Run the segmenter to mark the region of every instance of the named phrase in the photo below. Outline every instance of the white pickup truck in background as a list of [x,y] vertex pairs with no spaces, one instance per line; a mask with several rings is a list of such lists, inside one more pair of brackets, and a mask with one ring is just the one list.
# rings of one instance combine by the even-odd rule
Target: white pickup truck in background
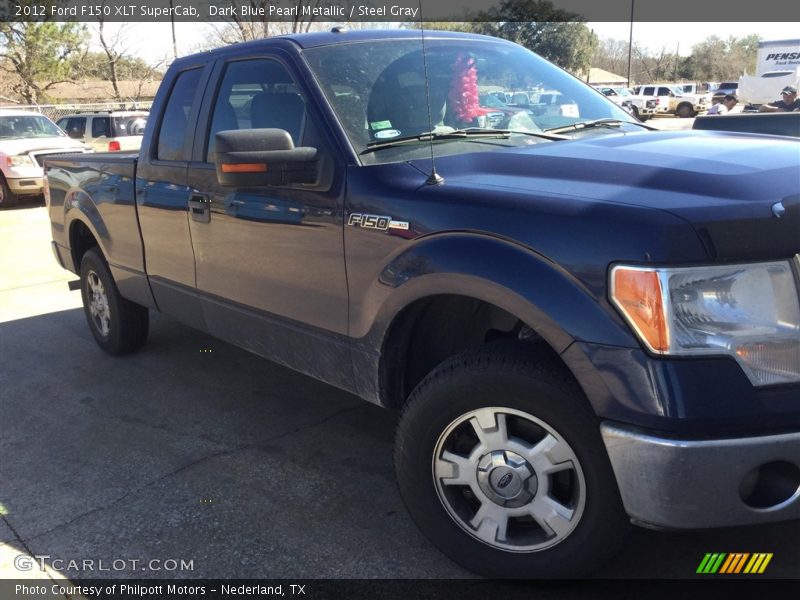
[[689,118],[706,111],[709,105],[707,94],[697,94],[685,93],[678,85],[658,84],[649,84],[636,87],[637,97],[648,99],[657,99],[655,114],[673,114],[683,118]]
[[83,153],[91,151],[85,144],[71,139],[49,119],[45,116],[36,112],[0,109],[0,207],[4,208],[15,205],[21,197],[41,195],[43,190],[43,158],[49,155]]

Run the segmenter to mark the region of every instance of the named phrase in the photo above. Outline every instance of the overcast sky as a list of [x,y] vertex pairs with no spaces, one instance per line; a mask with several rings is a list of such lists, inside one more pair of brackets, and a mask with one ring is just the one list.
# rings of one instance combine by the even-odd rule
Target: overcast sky
[[[633,28],[634,42],[656,52],[664,47],[672,53],[678,48],[681,55],[688,55],[693,45],[713,34],[726,39],[730,35],[741,37],[752,33],[761,35],[764,40],[793,39],[800,38],[800,26],[795,23],[651,23],[635,22]],[[152,63],[172,54],[172,37],[169,23],[140,23],[130,25],[128,31],[129,47],[132,53]],[[189,54],[201,46],[209,29],[209,25],[189,23],[176,23],[176,36],[179,55]],[[629,39],[630,23],[592,22],[587,25],[601,38]],[[120,24],[110,23],[106,27],[116,27]],[[92,24],[86,23],[92,29]]]

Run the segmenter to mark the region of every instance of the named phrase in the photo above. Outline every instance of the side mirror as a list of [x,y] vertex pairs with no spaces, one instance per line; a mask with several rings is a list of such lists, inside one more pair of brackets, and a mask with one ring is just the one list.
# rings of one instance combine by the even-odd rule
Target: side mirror
[[305,147],[295,148],[289,133],[285,130],[265,128],[222,131],[216,134],[215,159],[218,182],[223,186],[238,187],[277,186],[297,183],[302,184],[316,184],[319,176],[319,157],[317,148]]

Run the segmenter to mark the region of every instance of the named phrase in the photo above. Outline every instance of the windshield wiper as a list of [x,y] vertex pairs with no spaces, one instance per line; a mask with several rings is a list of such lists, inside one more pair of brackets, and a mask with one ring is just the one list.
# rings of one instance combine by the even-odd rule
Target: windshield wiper
[[590,121],[574,123],[573,124],[546,129],[545,132],[552,133],[558,133],[568,131],[574,131],[599,127],[618,127],[626,123],[642,126],[647,129],[651,129],[650,127],[639,123],[612,118],[603,118]]
[[[518,134],[544,138],[544,139],[557,140],[569,139],[567,137],[556,134],[547,133],[542,131],[529,131],[513,129],[501,129],[485,128],[471,127],[473,128],[458,129],[450,133],[461,135],[474,135],[489,134],[493,133],[498,134],[502,134],[502,137],[507,137],[512,134]],[[450,135],[446,133],[445,135]]]
[[570,139],[565,136],[543,132],[533,132],[503,129],[481,128],[472,128],[456,129],[452,131],[432,132],[427,132],[411,136],[400,137],[385,141],[376,141],[368,143],[365,150],[359,154],[362,155],[385,148],[393,147],[410,143],[446,140],[456,140],[468,138],[481,138],[485,139],[498,138],[507,138],[514,134],[520,134],[533,136],[551,140],[557,140]]

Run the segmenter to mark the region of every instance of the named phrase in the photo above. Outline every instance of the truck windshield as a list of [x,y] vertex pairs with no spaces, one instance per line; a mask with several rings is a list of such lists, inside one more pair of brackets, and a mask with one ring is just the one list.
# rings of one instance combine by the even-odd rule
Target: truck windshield
[[66,134],[47,118],[43,116],[33,115],[13,115],[9,116],[0,116],[0,139],[27,138],[62,137],[66,137]]
[[[376,143],[417,136],[426,132],[443,133],[471,128],[504,130],[511,134],[493,141],[481,136],[440,136],[435,145],[435,152],[440,155],[543,142],[543,138],[522,135],[599,119],[615,119],[625,122],[634,122],[628,114],[583,83],[522,47],[503,41],[464,39],[436,39],[434,33],[425,40],[425,62],[420,40],[386,40],[349,43],[306,49],[303,54],[357,153],[361,154]],[[429,151],[427,136],[416,145],[388,146],[385,151],[368,153],[361,158],[365,163],[398,161],[425,157]],[[501,91],[508,103],[493,100]]]

